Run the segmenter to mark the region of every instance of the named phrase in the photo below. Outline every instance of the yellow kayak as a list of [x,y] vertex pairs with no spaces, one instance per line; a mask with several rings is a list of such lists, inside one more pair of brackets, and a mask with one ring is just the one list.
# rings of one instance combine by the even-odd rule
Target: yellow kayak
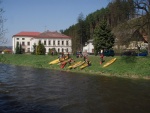
[[50,64],[54,64],[59,62],[59,59],[55,59],[57,60],[54,60],[48,63]]
[[62,61],[63,61],[69,57],[65,57],[65,59],[63,58],[59,59],[61,60],[57,59],[50,62],[48,63],[51,64],[56,64]]
[[[79,68],[82,69],[86,67],[88,67],[88,65],[89,64],[85,63]],[[89,63],[91,63],[90,61]]]
[[72,68],[74,68],[75,70],[75,68],[80,66],[84,64],[86,62],[84,61],[81,62],[77,64],[72,66]]
[[56,65],[60,65],[65,62],[70,62],[68,61],[72,58],[68,59],[66,59],[61,62],[60,62]]
[[116,58],[114,58],[109,61],[104,65],[102,66],[105,67],[106,67],[110,65],[116,61]]
[[83,61],[78,61],[80,62],[77,62],[68,67],[70,69],[77,65],[81,63]]

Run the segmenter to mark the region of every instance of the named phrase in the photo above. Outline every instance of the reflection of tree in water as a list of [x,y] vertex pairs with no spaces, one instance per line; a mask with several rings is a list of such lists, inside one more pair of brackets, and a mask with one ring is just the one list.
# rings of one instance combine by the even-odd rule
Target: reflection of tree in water
[[127,63],[136,63],[137,61],[137,57],[135,56],[123,56],[122,59],[124,61]]

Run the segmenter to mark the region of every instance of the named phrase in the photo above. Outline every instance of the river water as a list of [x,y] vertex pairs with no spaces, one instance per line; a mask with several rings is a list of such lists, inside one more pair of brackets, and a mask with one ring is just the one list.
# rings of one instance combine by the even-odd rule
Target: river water
[[15,66],[9,65],[0,64],[0,113],[150,113],[150,80],[139,80],[125,79],[114,77],[109,77],[93,75],[81,74],[60,71],[56,71],[47,69],[40,69],[28,67]]

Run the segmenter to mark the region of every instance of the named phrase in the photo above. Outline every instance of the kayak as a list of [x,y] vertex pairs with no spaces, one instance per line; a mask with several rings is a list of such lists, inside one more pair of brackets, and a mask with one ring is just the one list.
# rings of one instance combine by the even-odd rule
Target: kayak
[[77,64],[72,66],[72,68],[74,68],[75,70],[75,68],[80,66],[84,64],[86,62],[84,61],[81,62]]
[[67,63],[67,61],[66,61],[62,63],[60,67],[63,68],[64,68]]
[[[60,63],[61,66],[59,67],[64,68],[66,64],[71,60],[71,58],[70,59],[65,60],[62,62]],[[59,64],[59,63],[58,64]]]
[[102,66],[105,67],[106,67],[110,65],[116,61],[116,58],[114,58],[109,61],[104,65]]
[[69,57],[65,57],[65,59],[63,58],[59,59],[61,60],[57,59],[50,62],[48,63],[51,64],[56,64],[62,61],[63,61]]
[[63,61],[58,63],[57,65],[60,65],[66,62],[69,62],[71,58],[67,59],[66,59]]
[[[85,63],[80,67],[80,69],[84,69],[85,68],[89,66],[87,65],[89,64]],[[90,61],[89,63],[91,63]]]
[[57,60],[54,60],[48,63],[50,64],[54,64],[60,61],[58,60],[60,59],[55,59]]
[[79,61],[75,63],[68,67],[70,69],[77,65],[81,63],[83,61]]

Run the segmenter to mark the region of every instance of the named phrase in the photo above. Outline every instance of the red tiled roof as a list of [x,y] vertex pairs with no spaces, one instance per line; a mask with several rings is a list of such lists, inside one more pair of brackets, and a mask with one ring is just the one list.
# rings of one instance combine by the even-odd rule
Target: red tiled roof
[[12,36],[30,36],[28,37],[32,36],[30,37],[35,37],[39,35],[41,33],[39,32],[21,32]]
[[46,31],[42,33],[35,37],[38,38],[72,38],[68,36],[60,33],[58,32],[54,32]]

